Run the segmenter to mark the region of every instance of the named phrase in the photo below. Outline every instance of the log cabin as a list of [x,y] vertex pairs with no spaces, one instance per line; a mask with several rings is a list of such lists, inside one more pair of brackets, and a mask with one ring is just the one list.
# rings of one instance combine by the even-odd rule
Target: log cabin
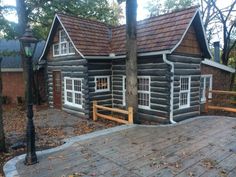
[[[63,14],[56,14],[53,21],[40,61],[47,61],[47,71],[48,99],[50,107],[61,109],[79,116],[87,118],[91,117],[92,111],[92,103],[95,99],[101,105],[117,108],[126,109],[125,92],[126,88],[125,84],[126,72],[125,74],[126,42],[126,26],[124,25],[113,27],[100,22],[81,18]],[[196,6],[186,9],[150,18],[137,22],[138,69],[138,116],[144,120],[156,121],[162,123],[173,123],[199,115],[201,102],[200,89],[201,85],[201,64],[204,59],[210,59],[212,56],[208,46],[200,12]]]

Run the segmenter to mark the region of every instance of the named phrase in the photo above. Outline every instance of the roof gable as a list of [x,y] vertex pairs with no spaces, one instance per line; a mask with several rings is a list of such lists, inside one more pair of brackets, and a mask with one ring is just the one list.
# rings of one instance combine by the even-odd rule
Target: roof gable
[[[199,30],[198,37],[203,37],[204,40],[201,41],[202,49],[205,57],[208,58],[210,54],[205,37],[204,29],[202,27],[202,23],[201,19],[200,14],[196,7],[192,7],[187,9],[147,19],[137,22],[137,39],[138,53],[160,52],[164,51],[168,51],[168,53],[171,53],[179,46],[187,32],[192,23],[195,29],[195,25],[197,30]],[[50,32],[48,38],[48,40],[54,31],[53,30],[56,23],[60,23],[66,32],[75,48],[79,54],[83,57],[90,56],[109,56],[110,53],[113,53],[117,56],[126,54],[126,26],[124,25],[116,27],[112,27],[107,25],[103,23],[92,20],[87,20],[62,14],[57,14],[55,18]],[[194,23],[201,23],[200,25]],[[48,44],[45,47],[46,50]]]

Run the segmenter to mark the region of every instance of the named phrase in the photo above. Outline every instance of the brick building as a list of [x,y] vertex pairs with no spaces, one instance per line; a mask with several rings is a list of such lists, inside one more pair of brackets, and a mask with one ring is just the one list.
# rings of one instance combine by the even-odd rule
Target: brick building
[[[2,57],[1,69],[2,73],[3,95],[4,98],[7,103],[16,103],[22,100],[24,100],[24,95],[25,89],[23,75],[23,70],[21,60],[21,58],[19,54],[20,49],[20,45],[19,41],[15,40],[0,40],[0,52],[3,53],[7,51],[8,52],[13,54],[11,55],[6,57]],[[37,46],[34,57],[33,56],[35,82],[34,83],[35,87],[40,92],[39,94],[41,99],[45,101],[46,91],[44,86],[45,82],[43,78],[44,74],[44,68],[38,65],[37,64],[39,56],[41,55],[44,44],[44,42],[40,42]]]

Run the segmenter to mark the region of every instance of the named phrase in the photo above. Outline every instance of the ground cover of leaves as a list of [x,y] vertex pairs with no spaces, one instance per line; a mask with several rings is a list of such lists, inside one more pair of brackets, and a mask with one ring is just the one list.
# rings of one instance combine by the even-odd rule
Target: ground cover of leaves
[[[119,124],[109,121],[100,119],[96,122],[93,122],[90,118],[89,120],[77,117],[66,113],[62,111],[50,109],[46,106],[37,106],[34,110],[34,119],[36,134],[36,149],[39,150],[55,147],[62,144],[64,139],[75,136],[80,135],[107,128],[113,127],[119,125]],[[24,147],[13,151],[10,147],[14,144],[21,143],[25,145],[26,140],[25,136],[27,119],[26,114],[24,107],[15,105],[4,105],[3,110],[4,127],[6,140],[7,144],[7,152],[4,153],[0,152],[0,177],[3,177],[3,173],[2,169],[5,162],[17,155],[25,153],[26,149]]]

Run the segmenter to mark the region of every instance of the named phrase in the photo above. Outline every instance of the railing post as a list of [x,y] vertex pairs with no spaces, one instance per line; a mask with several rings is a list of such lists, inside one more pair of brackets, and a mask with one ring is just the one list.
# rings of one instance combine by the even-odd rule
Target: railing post
[[97,119],[97,109],[96,104],[97,106],[97,101],[93,101],[93,121],[96,121]]
[[133,107],[128,107],[128,120],[129,124],[133,124]]
[[205,99],[206,97],[205,110],[206,114],[208,111],[209,97],[208,96],[209,92],[210,91],[206,90]]

